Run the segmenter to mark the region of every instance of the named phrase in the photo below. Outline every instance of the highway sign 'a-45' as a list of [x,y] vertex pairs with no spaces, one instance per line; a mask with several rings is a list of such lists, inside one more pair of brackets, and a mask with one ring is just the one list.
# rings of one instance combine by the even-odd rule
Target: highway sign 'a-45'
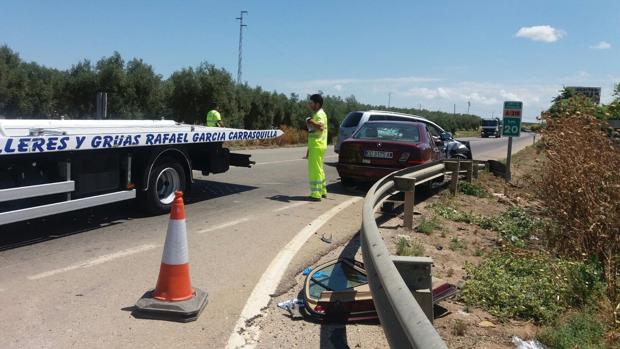
[[522,106],[522,102],[518,101],[505,101],[504,104],[503,116],[502,131],[503,136],[514,137],[519,137],[521,128]]

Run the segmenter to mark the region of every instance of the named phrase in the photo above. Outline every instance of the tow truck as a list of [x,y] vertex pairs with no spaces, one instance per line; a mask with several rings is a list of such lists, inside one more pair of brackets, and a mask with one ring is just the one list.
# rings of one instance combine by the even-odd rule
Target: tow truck
[[190,192],[193,179],[192,170],[199,170],[205,175],[227,172],[230,166],[251,167],[250,155],[233,153],[223,146],[223,142],[272,139],[283,135],[281,130],[249,130],[181,124],[171,120],[54,120],[0,119],[0,225],[127,200],[136,199],[139,206],[149,213],[156,214],[169,211],[176,191]]

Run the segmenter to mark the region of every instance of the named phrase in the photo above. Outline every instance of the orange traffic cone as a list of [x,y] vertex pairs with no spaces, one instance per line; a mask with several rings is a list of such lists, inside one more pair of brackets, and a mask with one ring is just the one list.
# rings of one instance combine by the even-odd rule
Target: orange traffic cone
[[181,192],[176,192],[171,211],[161,264],[160,271],[155,290],[147,292],[136,304],[135,317],[162,319],[185,322],[196,320],[207,303],[207,294],[202,290],[192,288],[189,270],[189,260],[184,206]]

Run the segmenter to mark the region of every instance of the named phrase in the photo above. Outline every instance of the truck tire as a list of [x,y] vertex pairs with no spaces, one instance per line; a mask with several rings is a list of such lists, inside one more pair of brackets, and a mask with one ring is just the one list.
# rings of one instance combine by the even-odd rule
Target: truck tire
[[148,189],[145,194],[144,199],[145,208],[149,213],[156,214],[166,213],[170,211],[171,205],[176,191],[186,192],[187,175],[182,165],[178,163],[175,159],[169,158],[165,158],[158,161],[153,167],[150,174]]

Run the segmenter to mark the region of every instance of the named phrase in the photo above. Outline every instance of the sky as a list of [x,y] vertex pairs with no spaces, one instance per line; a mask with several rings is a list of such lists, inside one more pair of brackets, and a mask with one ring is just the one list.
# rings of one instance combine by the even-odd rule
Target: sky
[[62,1],[0,0],[0,44],[7,44],[25,60],[64,70],[85,58],[95,61],[118,50],[126,60],[136,57],[141,58],[165,78],[176,70],[206,62],[224,68],[236,78],[239,34],[238,12],[246,9],[243,51],[243,81],[251,85],[288,94],[294,92],[303,96],[318,91],[343,97],[354,95],[360,102],[401,107],[418,107],[449,112],[465,113],[470,103],[470,112],[484,117],[499,116],[504,99],[524,101],[524,119],[532,122],[563,86],[601,86],[603,103],[610,100],[614,84],[620,82],[620,0],[531,0],[373,1],[357,0],[191,1],[174,2],[161,0],[109,1]]

